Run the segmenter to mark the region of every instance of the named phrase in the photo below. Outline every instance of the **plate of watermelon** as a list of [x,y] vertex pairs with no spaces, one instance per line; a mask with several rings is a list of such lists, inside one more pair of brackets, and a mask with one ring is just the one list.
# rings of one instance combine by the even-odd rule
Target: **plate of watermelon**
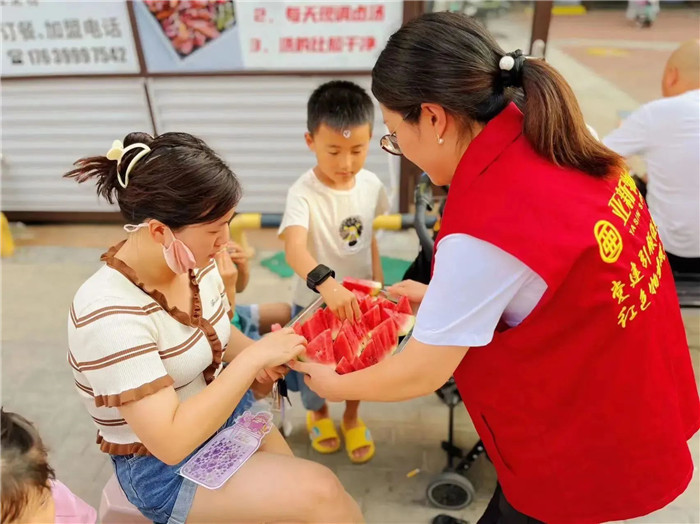
[[339,374],[343,374],[357,371],[378,363],[398,351],[401,339],[407,340],[416,321],[407,297],[401,297],[395,301],[387,297],[379,296],[382,286],[376,282],[353,279],[345,279],[342,284],[355,293],[362,313],[361,319],[353,324],[348,321],[341,322],[329,309],[325,308],[321,297],[292,321],[291,326],[295,332],[305,337],[308,343],[304,352],[297,357],[300,361],[320,363],[334,367]]

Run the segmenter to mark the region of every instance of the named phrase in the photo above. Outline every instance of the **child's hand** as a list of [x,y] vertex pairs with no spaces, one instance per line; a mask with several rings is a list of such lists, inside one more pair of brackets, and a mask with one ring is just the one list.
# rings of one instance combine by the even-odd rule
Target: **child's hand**
[[235,290],[237,279],[238,281],[238,268],[224,248],[215,254],[214,258],[219,272],[222,278],[226,290]]
[[305,350],[306,344],[306,339],[296,334],[292,328],[284,328],[266,335],[244,350],[257,360],[260,368],[273,368],[284,364],[296,358],[299,354]]
[[247,255],[243,249],[240,245],[233,241],[229,241],[227,244],[226,249],[230,257],[230,258],[237,267],[240,272],[246,272],[249,268],[249,259]]
[[327,307],[342,321],[347,319],[352,323],[359,320],[362,314],[355,294],[350,291],[341,285],[333,278],[329,278],[319,286],[317,288],[324,300]]

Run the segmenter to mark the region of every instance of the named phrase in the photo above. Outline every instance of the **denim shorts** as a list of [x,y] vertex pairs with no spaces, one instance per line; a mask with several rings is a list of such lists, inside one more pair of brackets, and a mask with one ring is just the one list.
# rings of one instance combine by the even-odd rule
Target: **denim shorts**
[[[150,455],[110,455],[120,485],[130,503],[137,507],[144,516],[157,524],[185,524],[189,512],[197,489],[196,484],[178,474],[180,468],[202,447],[200,446],[179,464],[171,466]],[[220,429],[231,426],[240,415],[251,406],[255,399],[250,389],[243,397],[228,420]]]
[[235,305],[235,315],[231,323],[245,335],[254,340],[257,340],[261,338],[260,331],[260,316],[258,304],[252,304],[250,305]]

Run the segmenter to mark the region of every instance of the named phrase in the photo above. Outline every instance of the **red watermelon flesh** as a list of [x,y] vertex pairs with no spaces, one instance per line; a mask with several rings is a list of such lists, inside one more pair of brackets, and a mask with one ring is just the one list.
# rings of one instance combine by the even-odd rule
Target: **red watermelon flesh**
[[343,356],[338,363],[335,369],[336,372],[341,375],[355,371],[354,365]]
[[299,360],[310,362],[315,362],[323,364],[335,364],[333,349],[333,343],[330,329],[327,329],[309,342],[304,352],[300,355]]
[[362,348],[360,340],[357,336],[356,332],[352,325],[348,321],[344,321],[341,327],[340,333],[344,334],[352,353],[353,358],[357,356],[361,353]]
[[384,309],[392,310],[396,310],[397,304],[391,301],[381,297],[377,297],[376,302]]
[[411,307],[410,302],[406,296],[401,296],[396,306],[395,311],[409,315],[413,315],[413,311]]
[[376,342],[374,339],[370,339],[362,353],[359,358],[363,368],[377,363],[376,356]]
[[371,333],[373,338],[379,336],[383,345],[389,347],[392,353],[395,351],[398,346],[398,334],[396,325],[392,319],[387,319],[379,324]]
[[324,310],[319,309],[304,323],[302,328],[306,333],[306,337],[308,341],[312,341],[314,339],[328,328],[326,317]]
[[387,311],[387,312],[394,322],[397,328],[397,333],[399,337],[408,335],[413,327],[415,323],[415,318],[412,314],[408,314],[400,313],[393,311]]
[[335,340],[339,333],[341,326],[341,322],[331,310],[327,308],[323,310],[325,313],[325,318],[327,327],[331,330],[333,340]]
[[356,337],[359,341],[361,347],[363,350],[369,340],[369,331],[365,325],[364,321],[359,321],[352,325],[353,331],[354,329]]
[[372,329],[378,326],[382,322],[380,308],[377,304],[364,314],[362,318],[363,321],[367,327],[367,328]]
[[358,301],[359,302],[363,301],[367,296],[370,296],[367,293],[353,289],[352,291]]
[[352,350],[350,346],[347,338],[345,333],[341,332],[333,343],[333,347],[334,361],[339,363],[343,359],[350,361],[354,358],[355,355]]
[[342,285],[352,291],[360,291],[373,296],[378,294],[382,288],[382,283],[370,280],[358,279],[350,277],[344,277]]
[[298,323],[296,323],[292,326],[295,333],[306,338],[306,334],[303,328],[303,326]]
[[383,342],[384,336],[380,335],[379,336],[373,337],[367,345],[360,358],[360,360],[365,367],[379,363],[392,353],[392,347]]

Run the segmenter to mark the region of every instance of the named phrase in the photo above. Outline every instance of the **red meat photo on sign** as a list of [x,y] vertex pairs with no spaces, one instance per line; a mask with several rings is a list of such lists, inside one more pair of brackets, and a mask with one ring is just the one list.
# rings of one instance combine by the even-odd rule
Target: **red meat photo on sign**
[[145,4],[178,55],[182,58],[189,56],[195,51],[207,45],[207,43],[220,37],[222,33],[235,25],[235,16],[233,0],[212,0],[208,1],[200,0],[144,0]]

